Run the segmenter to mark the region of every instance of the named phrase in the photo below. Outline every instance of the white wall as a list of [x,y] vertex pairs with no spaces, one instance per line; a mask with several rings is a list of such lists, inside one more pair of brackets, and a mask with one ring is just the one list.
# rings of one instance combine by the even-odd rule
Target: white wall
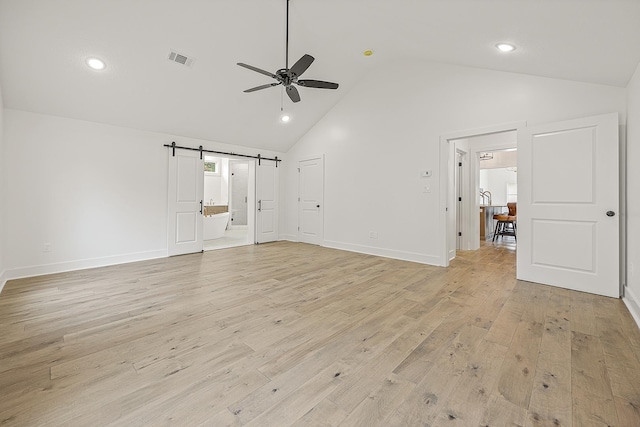
[[628,99],[626,151],[627,178],[626,182],[627,208],[626,212],[627,240],[627,287],[625,291],[625,301],[640,326],[640,169],[636,166],[640,160],[640,64],[627,88],[628,94]]
[[508,184],[517,184],[517,175],[514,171],[503,168],[497,168],[495,169],[484,169],[480,170],[480,175],[479,186],[485,191],[489,191],[491,194],[491,200],[493,205],[499,205],[506,206],[507,202],[507,188]]
[[[162,145],[175,141],[179,145],[257,155],[253,149],[83,121],[5,109],[5,146],[6,174],[12,185],[7,186],[5,199],[7,210],[5,219],[7,224],[6,246],[12,249],[5,253],[5,267],[10,278],[166,256],[167,250],[167,173],[170,150]],[[283,158],[282,153],[261,152],[263,156]],[[51,252],[43,252],[43,243],[51,243]]]
[[205,205],[209,205],[212,199],[215,205],[228,205],[228,187],[229,165],[229,158],[210,157],[215,161],[217,161],[220,173],[219,175],[214,175],[205,173],[204,180],[204,201]]
[[[444,250],[439,231],[445,225],[440,223],[439,206],[439,138],[443,135],[524,120],[532,124],[556,121],[617,111],[621,113],[621,121],[626,117],[626,91],[620,88],[426,62],[395,64],[377,70],[368,75],[288,152],[289,162],[284,165],[287,183],[282,228],[283,236],[295,236],[297,223],[297,171],[294,166],[300,158],[310,155],[325,154],[325,245],[441,265]],[[420,170],[433,170],[433,178],[420,178]],[[414,76],[399,82],[396,77],[400,68],[403,76]],[[378,231],[378,239],[369,239],[369,231]]]

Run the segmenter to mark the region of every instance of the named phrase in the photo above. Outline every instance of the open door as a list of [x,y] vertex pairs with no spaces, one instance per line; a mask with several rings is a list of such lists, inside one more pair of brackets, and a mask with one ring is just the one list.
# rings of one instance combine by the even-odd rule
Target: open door
[[321,245],[323,240],[323,216],[324,168],[323,157],[316,158],[300,161],[298,169],[299,175],[299,187],[298,218],[299,222],[298,239],[300,242]]
[[203,208],[204,168],[204,163],[200,156],[200,152],[177,150],[174,155],[169,156],[168,209],[169,214],[168,223],[168,252],[169,256],[199,252],[203,251],[203,217],[202,212]]
[[256,208],[256,243],[264,243],[274,241],[278,239],[278,208],[277,204],[278,194],[278,169],[275,162],[269,161],[262,161],[260,165],[256,165],[256,197],[257,201]]
[[518,203],[517,220],[518,234],[517,275],[519,279],[612,297],[620,297],[619,274],[619,231],[618,114],[611,114],[524,128],[518,133]]

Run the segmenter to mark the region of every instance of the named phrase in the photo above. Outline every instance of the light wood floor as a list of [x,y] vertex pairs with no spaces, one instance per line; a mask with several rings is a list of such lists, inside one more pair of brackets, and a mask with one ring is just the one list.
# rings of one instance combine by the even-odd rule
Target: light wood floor
[[23,426],[137,426],[190,425],[317,426],[640,426],[640,332],[621,301],[514,280],[515,254],[511,247],[486,244],[480,251],[461,253],[447,269],[299,244],[282,242],[8,282],[0,297],[0,425]]

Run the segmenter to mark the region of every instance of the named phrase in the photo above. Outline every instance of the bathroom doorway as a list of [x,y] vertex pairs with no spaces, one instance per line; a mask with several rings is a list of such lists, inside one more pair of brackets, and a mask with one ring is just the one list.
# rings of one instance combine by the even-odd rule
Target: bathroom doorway
[[204,177],[203,247],[205,251],[255,244],[255,234],[253,209],[255,198],[255,161],[239,160],[223,157],[205,156]]

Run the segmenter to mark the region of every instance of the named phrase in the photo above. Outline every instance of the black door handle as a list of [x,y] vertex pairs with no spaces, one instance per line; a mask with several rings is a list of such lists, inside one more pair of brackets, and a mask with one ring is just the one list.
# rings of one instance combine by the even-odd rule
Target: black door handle
[[201,199],[200,204],[200,213],[203,214],[203,202]]
[[607,211],[606,214],[608,217],[611,217],[615,216],[615,212],[613,211]]
[[315,207],[320,208],[320,205],[319,204]]

